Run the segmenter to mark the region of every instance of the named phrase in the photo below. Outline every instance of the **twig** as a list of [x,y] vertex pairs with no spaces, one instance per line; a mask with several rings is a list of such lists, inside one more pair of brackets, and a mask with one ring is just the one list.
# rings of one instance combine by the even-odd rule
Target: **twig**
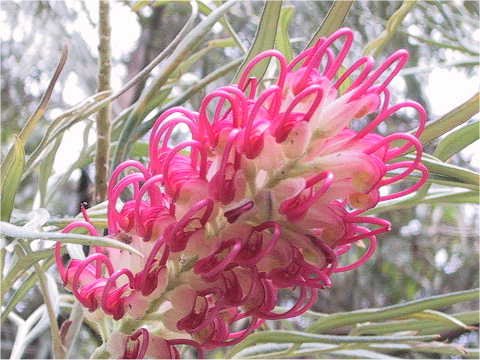
[[[95,179],[95,201],[100,202],[106,199],[109,155],[109,148],[111,132],[111,103],[109,103],[98,112],[96,121],[97,129],[97,136],[95,166],[96,170]],[[111,36],[110,15],[110,11],[109,0],[99,0],[99,61],[98,84],[98,92],[107,91],[111,89],[110,79],[111,73],[111,51],[110,40]]]

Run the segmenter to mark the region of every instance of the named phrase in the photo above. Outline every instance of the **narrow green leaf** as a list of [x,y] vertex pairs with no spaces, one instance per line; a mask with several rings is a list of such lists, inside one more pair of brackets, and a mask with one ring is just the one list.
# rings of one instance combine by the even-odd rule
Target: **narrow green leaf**
[[19,257],[15,263],[10,269],[7,274],[2,283],[2,287],[5,289],[9,289],[17,279],[21,276],[35,263],[39,261],[47,258],[52,255],[52,249],[43,250],[32,252],[23,256]]
[[438,204],[457,204],[472,203],[477,204],[480,196],[479,191],[470,190],[464,191],[466,190],[454,191],[450,189],[449,190],[435,191],[427,194],[425,197],[416,195],[416,193],[408,195],[404,198],[386,201],[381,203],[373,209],[369,210],[366,214],[378,214],[383,212],[413,207],[421,203]]
[[142,257],[144,256],[136,249],[126,244],[112,238],[76,234],[72,233],[42,232],[33,231],[4,222],[0,222],[0,234],[16,238],[31,239],[40,239],[58,241],[62,243],[67,243],[87,245],[92,246],[112,247],[128,251]]
[[148,157],[149,145],[147,142],[138,141],[133,144],[133,145],[131,153],[132,157],[136,158],[137,159],[143,157]]
[[[15,292],[10,300],[3,310],[1,314],[1,323],[6,319],[8,315],[15,307],[26,295],[31,288],[34,287],[37,281],[37,272],[32,272],[29,276],[21,285]],[[54,262],[54,259],[52,255],[42,266],[42,269],[45,271],[51,267]]]
[[262,331],[253,334],[248,337],[239,344],[238,344],[231,350],[230,355],[235,354],[253,344],[270,343],[319,343],[336,344],[359,343],[382,343],[390,341],[395,342],[406,342],[415,341],[432,340],[436,338],[436,336],[346,336],[324,335],[319,335],[311,333],[294,331]]
[[399,27],[406,16],[413,8],[417,2],[416,0],[404,0],[399,8],[387,21],[385,30],[381,33],[379,37],[373,40],[366,45],[364,51],[364,55],[378,55],[383,49],[391,40],[397,31],[398,27]]
[[[374,335],[391,334],[401,332],[415,332],[421,335],[437,334],[458,329],[460,327],[454,322],[448,322],[438,321],[438,319],[429,319],[419,320],[414,318],[406,320],[398,320],[383,322],[376,322],[372,323],[368,322],[357,324],[355,328],[348,334],[357,336],[365,334]],[[473,311],[455,314],[450,316],[459,321],[467,326],[475,325],[478,321],[478,309],[477,311]]]
[[323,332],[344,326],[356,324],[361,322],[382,320],[396,318],[429,309],[438,309],[452,305],[461,302],[478,299],[479,295],[479,289],[472,289],[463,291],[450,293],[416,300],[381,308],[375,308],[335,314],[319,319],[308,328],[308,332]]
[[337,30],[342,26],[354,1],[346,0],[348,1],[334,1],[329,10],[326,16],[306,47],[307,48],[312,46],[316,41],[322,37],[326,37],[330,35]]
[[[278,1],[265,1],[265,4],[253,43],[245,59],[242,64],[238,69],[233,81],[236,82],[239,80],[241,74],[249,62],[257,55],[263,51],[274,48],[276,36],[282,5],[282,0]],[[260,63],[252,70],[251,75],[258,79],[262,79],[269,65],[269,61],[264,61]]]
[[14,202],[16,193],[21,181],[21,179],[25,164],[25,159],[24,144],[22,140],[19,136],[15,136],[15,143],[10,149],[6,157],[1,165],[0,183],[1,205],[1,214],[0,219],[3,221],[8,221],[14,206]]
[[294,6],[282,6],[278,26],[278,33],[275,42],[275,47],[281,52],[282,52],[289,61],[293,59],[294,55],[288,31],[291,20],[294,14],[295,8]]
[[[237,45],[242,51],[244,53],[248,52],[247,51],[247,50],[241,41],[238,35],[233,28],[227,17],[227,14],[224,14],[224,15],[219,21],[225,28],[234,40]],[[200,12],[207,16],[213,11],[204,1],[198,0],[197,1],[199,9]],[[216,1],[217,5],[222,2]]]
[[149,131],[160,114],[172,107],[181,105],[188,100],[195,94],[203,89],[209,84],[218,79],[224,76],[235,69],[242,62],[242,58],[232,61],[211,73],[206,76],[183,93],[163,106],[151,119],[142,123],[135,131],[133,137],[133,141],[137,141],[139,139]]
[[421,321],[428,320],[436,320],[437,322],[446,323],[461,328],[468,330],[472,330],[472,327],[468,326],[458,319],[454,317],[444,313],[434,310],[427,309],[421,312],[412,314],[407,316],[406,318],[411,318],[420,319]]
[[[449,181],[449,179],[473,185],[478,189],[478,186],[480,186],[480,181],[479,174],[471,170],[467,169],[454,165],[445,163],[431,156],[427,157],[422,155],[422,163],[429,169],[432,179],[435,175],[446,178],[444,179]],[[404,158],[413,159],[413,155],[410,154],[405,156]]]
[[438,158],[444,161],[448,160],[452,156],[456,154],[475,141],[479,139],[480,127],[480,121],[475,121],[475,122],[468,124],[462,126],[450,133],[444,138],[440,142],[437,146],[435,150],[434,155]]
[[225,48],[234,46],[236,44],[232,38],[226,38],[224,39],[215,39],[208,42],[206,47],[203,48],[193,54],[188,58],[180,64],[173,74],[177,78],[188,71],[192,66],[194,64],[208,54],[212,50],[221,48]]
[[480,94],[477,93],[465,102],[449,112],[437,120],[428,123],[424,131],[420,137],[421,142],[425,144],[437,138],[471,119],[475,114],[479,113]]
[[59,136],[55,141],[52,148],[46,157],[41,163],[39,167],[39,181],[40,205],[42,207],[44,207],[46,203],[47,193],[47,189],[48,181],[51,175],[56,154],[64,136]]
[[51,97],[55,85],[62,71],[67,59],[68,55],[68,48],[64,45],[59,62],[56,68],[53,76],[49,83],[47,89],[43,95],[39,105],[34,112],[27,121],[20,133],[19,136],[23,141],[24,143],[27,141],[30,134],[35,128],[37,123],[44,115]]

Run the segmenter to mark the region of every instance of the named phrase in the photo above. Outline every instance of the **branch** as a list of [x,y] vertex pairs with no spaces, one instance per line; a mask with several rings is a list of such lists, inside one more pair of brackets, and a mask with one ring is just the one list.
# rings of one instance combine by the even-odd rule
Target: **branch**
[[[98,111],[96,122],[97,128],[97,139],[95,165],[96,169],[95,182],[95,201],[100,202],[106,199],[109,155],[109,148],[111,132],[111,102]],[[111,51],[110,40],[111,36],[109,0],[99,0],[99,61],[98,84],[98,92],[107,91],[111,89],[110,79],[111,69]]]

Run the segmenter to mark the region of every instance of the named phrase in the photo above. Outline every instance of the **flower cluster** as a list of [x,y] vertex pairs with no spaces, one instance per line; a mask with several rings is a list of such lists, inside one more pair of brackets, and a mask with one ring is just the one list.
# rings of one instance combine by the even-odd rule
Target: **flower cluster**
[[[396,51],[378,67],[370,57],[361,57],[349,67],[342,66],[354,39],[350,29],[340,29],[329,37],[320,40],[289,63],[280,52],[272,50],[261,53],[246,66],[237,84],[222,87],[210,93],[203,100],[197,113],[178,106],[163,113],[152,128],[149,143],[149,162],[145,164],[132,160],[120,164],[111,175],[108,194],[108,236],[129,244],[144,254],[143,258],[122,250],[95,248],[85,260],[72,259],[67,266],[62,263],[60,243],[56,249],[57,264],[65,285],[85,307],[99,316],[110,315],[114,319],[142,325],[130,333],[116,332],[109,345],[111,355],[125,358],[178,357],[177,344],[193,345],[199,351],[238,343],[267,320],[291,318],[302,314],[316,302],[319,289],[330,287],[332,274],[354,269],[367,261],[375,251],[377,235],[390,230],[389,221],[363,214],[382,201],[402,197],[417,190],[427,180],[428,172],[421,162],[422,146],[418,139],[426,122],[425,110],[418,104],[410,101],[391,105],[388,86],[407,61],[408,53],[404,50]],[[414,134],[398,133],[384,136],[375,131],[395,113],[406,108],[418,112],[418,128]],[[263,82],[251,75],[257,64],[275,60],[276,81]],[[339,258],[359,242],[369,245],[359,259],[348,265],[339,265]],[[290,308],[282,312],[276,311],[282,291],[289,291],[296,299]],[[79,221],[65,227],[65,233],[79,226],[96,236],[98,231],[87,221]],[[188,139],[177,144],[172,136],[188,130]],[[415,171],[417,181],[413,185],[407,180]],[[407,153],[414,153],[413,158],[401,158]]]

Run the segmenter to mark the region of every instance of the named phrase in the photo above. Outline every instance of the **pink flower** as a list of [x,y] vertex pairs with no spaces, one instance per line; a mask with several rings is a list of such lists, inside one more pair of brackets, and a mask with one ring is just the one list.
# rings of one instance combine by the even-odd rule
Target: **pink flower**
[[[130,357],[158,356],[177,357],[174,346],[182,342],[205,350],[238,343],[265,321],[295,317],[307,311],[316,301],[319,290],[331,286],[333,273],[352,270],[369,260],[377,247],[377,235],[389,231],[391,225],[385,219],[363,215],[382,201],[398,198],[414,192],[425,183],[429,173],[421,162],[422,146],[418,139],[425,126],[426,114],[421,105],[410,101],[391,105],[388,86],[408,60],[408,52],[398,50],[376,68],[372,58],[362,57],[349,67],[340,70],[354,39],[350,29],[340,29],[328,38],[320,40],[289,63],[281,53],[271,50],[261,53],[248,64],[238,83],[217,89],[204,98],[197,113],[178,106],[163,113],[152,128],[149,145],[149,162],[126,161],[115,169],[110,180],[108,198],[108,236],[130,244],[144,254],[143,258],[120,250],[95,248],[85,260],[74,259],[66,266],[62,263],[60,243],[56,248],[57,265],[66,287],[91,311],[97,310],[118,320],[125,317],[146,322],[153,313],[162,319],[162,338],[149,337],[146,327],[131,334],[115,335],[123,342],[110,350],[117,356]],[[385,136],[378,133],[376,128],[398,111],[407,108],[418,112],[418,127],[414,134],[396,133]],[[277,77],[275,83],[264,85],[249,74],[257,64],[269,58],[276,59]],[[339,265],[339,258],[361,240],[369,243],[365,253],[351,265]],[[289,290],[298,294],[295,304],[281,314],[273,310],[279,303],[279,290]],[[189,129],[190,138],[176,145],[171,144],[171,136],[180,125]],[[81,226],[94,236],[98,233],[86,217],[86,222],[76,222],[66,227],[64,233]],[[408,184],[408,177],[415,172],[420,174],[416,183]],[[410,151],[415,154],[413,161],[400,158]]]

